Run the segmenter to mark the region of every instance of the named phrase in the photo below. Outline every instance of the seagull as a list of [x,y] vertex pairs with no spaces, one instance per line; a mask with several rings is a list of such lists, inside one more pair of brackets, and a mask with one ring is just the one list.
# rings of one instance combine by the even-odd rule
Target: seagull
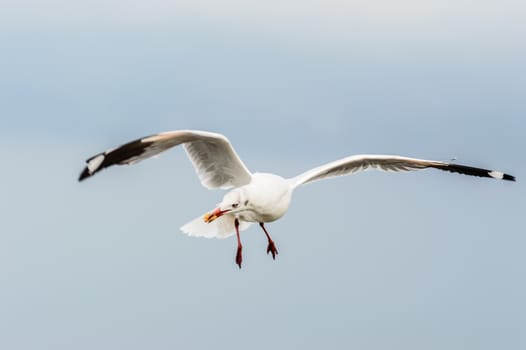
[[284,215],[288,209],[295,189],[304,184],[372,169],[395,172],[419,170],[429,168],[468,175],[502,180],[515,181],[515,177],[506,173],[442,161],[428,160],[392,155],[380,155],[372,154],[354,155],[319,166],[291,178],[286,178],[270,173],[251,173],[237,154],[229,140],[222,134],[196,130],[175,130],[148,136],[132,141],[89,158],[78,180],[82,181],[103,169],[115,165],[129,165],[157,155],[171,148],[182,144],[203,186],[209,189],[230,189],[215,209],[189,222],[181,227],[182,231],[190,236],[213,238],[226,238],[236,233],[237,239],[236,263],[241,269],[242,263],[242,244],[239,232],[246,229],[253,223],[258,223],[265,234],[268,241],[267,252],[274,260],[278,251],[264,224],[275,221]]

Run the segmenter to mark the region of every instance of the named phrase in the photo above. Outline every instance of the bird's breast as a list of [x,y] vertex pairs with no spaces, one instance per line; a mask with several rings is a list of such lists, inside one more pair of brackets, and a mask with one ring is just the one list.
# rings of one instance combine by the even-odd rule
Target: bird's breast
[[286,212],[289,206],[292,194],[292,190],[286,180],[276,175],[270,174],[254,174],[252,182],[246,188],[250,204],[245,212],[239,214],[241,220],[253,222],[269,222],[274,221],[282,217]]

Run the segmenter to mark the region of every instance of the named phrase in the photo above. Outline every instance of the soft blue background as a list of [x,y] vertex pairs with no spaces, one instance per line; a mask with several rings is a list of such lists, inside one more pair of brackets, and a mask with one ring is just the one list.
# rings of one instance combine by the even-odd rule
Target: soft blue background
[[[298,1],[107,1],[3,1],[0,16],[0,212],[0,349],[323,349],[526,349],[525,165],[526,97],[526,8],[523,1],[410,1]],[[275,261],[265,254],[266,239],[256,226],[243,234],[245,265],[240,272],[234,263],[235,239],[210,240],[185,237],[177,228],[215,206],[223,194],[202,188],[181,148],[130,168],[112,168],[80,185],[76,180],[86,157],[132,139],[160,131],[184,128],[211,130],[227,134],[250,169],[290,176],[325,162],[356,153],[389,153],[443,160],[458,157],[458,162],[506,171],[518,176],[515,184],[431,171],[397,174],[370,172],[299,188],[287,216],[267,226],[281,252]]]

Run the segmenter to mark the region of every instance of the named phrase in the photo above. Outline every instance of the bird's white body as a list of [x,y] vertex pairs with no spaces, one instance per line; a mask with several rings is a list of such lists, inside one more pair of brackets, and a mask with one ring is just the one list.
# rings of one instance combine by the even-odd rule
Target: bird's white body
[[316,181],[350,174],[369,169],[377,169],[387,171],[406,171],[432,168],[474,176],[515,181],[513,176],[497,171],[438,161],[390,155],[354,155],[322,165],[304,172],[295,177],[288,179],[273,174],[261,173],[251,173],[238,156],[228,139],[223,135],[204,131],[188,130],[177,130],[148,136],[98,154],[88,159],[87,164],[80,176],[79,181],[91,176],[104,168],[114,165],[132,164],[159,154],[177,145],[183,145],[203,185],[210,189],[231,189],[224,197],[222,201],[214,211],[193,220],[181,227],[182,232],[192,236],[224,238],[236,233],[238,238],[238,252],[236,261],[241,267],[241,243],[238,232],[245,229],[252,223],[259,223],[269,240],[268,252],[272,252],[273,257],[278,253],[263,223],[275,221],[283,216],[289,207],[294,189],[301,185]]
[[[250,183],[233,189],[225,194],[222,202],[218,204],[218,208],[229,211],[223,215],[210,222],[204,221],[202,215],[196,218],[181,227],[182,231],[191,236],[211,238],[225,238],[235,234],[235,221],[237,218],[240,223],[239,230],[242,231],[246,229],[253,223],[265,223],[274,221],[279,219],[287,212],[292,198],[293,188],[288,180],[274,174],[264,173],[256,173],[252,175]],[[231,207],[234,203],[238,204],[236,208]]]
[[272,222],[282,217],[288,209],[292,198],[292,188],[287,180],[275,174],[263,173],[255,173],[252,177],[252,181],[248,184],[238,188],[232,191],[238,191],[246,198],[243,204],[247,202],[245,206],[246,210],[240,212],[237,216],[240,220],[248,222]]

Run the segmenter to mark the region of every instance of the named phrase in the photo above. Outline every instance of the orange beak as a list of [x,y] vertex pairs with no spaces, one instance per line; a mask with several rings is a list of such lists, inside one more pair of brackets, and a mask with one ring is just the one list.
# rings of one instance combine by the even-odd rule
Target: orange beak
[[221,210],[220,208],[216,208],[213,212],[209,213],[206,213],[203,218],[203,219],[206,223],[210,223],[223,215],[229,212],[231,210]]

